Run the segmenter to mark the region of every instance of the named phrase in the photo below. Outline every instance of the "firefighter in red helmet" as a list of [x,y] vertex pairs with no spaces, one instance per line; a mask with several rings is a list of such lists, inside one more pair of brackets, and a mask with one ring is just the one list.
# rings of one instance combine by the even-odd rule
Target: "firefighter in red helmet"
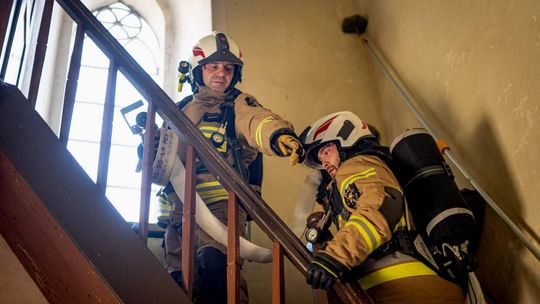
[[460,286],[438,276],[434,270],[411,255],[396,249],[400,239],[400,233],[404,231],[406,226],[403,193],[393,173],[389,168],[390,156],[388,148],[380,145],[378,140],[369,129],[368,124],[353,113],[344,111],[331,114],[316,121],[303,131],[300,137],[306,152],[304,164],[311,168],[323,170],[332,178],[327,188],[329,193],[329,206],[337,230],[332,239],[324,244],[322,249],[316,252],[308,268],[306,278],[308,284],[315,288],[329,289],[337,278],[352,277],[358,280],[361,286],[376,303],[464,303],[464,293]]

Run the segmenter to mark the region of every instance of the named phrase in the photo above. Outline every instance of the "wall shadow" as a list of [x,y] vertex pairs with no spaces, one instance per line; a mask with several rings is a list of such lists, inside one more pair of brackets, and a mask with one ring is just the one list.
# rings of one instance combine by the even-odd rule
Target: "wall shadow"
[[[528,250],[493,210],[490,206],[486,206],[484,223],[477,256],[479,261],[479,266],[476,272],[487,296],[497,303],[522,303],[525,299],[520,298],[519,289],[523,286],[533,284],[528,289],[535,294],[535,298],[540,298],[540,281],[535,279],[535,274],[525,263],[525,257]],[[467,165],[468,171],[492,198],[495,202],[519,228],[538,242],[540,236],[523,220],[524,204],[516,188],[515,182],[505,156],[502,150],[492,122],[488,117],[484,117],[476,126],[475,130],[470,138],[463,139],[458,147],[465,147],[467,151],[457,151],[462,158],[461,162]]]

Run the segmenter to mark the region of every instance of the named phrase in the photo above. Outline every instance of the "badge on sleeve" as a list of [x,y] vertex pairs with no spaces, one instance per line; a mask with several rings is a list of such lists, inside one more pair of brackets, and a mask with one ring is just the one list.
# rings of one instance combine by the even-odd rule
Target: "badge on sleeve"
[[349,208],[356,209],[357,207],[357,202],[359,198],[361,195],[361,191],[358,190],[354,182],[353,181],[346,189],[344,193],[344,198],[345,202]]
[[245,98],[247,105],[251,106],[252,107],[261,107],[261,106],[255,99],[248,96],[248,97]]

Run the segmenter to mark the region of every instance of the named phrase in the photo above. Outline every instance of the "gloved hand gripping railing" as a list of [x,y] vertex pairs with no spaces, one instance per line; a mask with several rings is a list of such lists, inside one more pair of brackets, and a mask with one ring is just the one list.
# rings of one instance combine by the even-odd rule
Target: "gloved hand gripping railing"
[[355,33],[359,35],[361,40],[376,63],[381,69],[388,79],[396,89],[403,100],[411,110],[426,130],[436,139],[442,154],[446,156],[458,169],[462,174],[486,201],[488,204],[518,238],[531,252],[540,262],[540,250],[533,245],[505,213],[467,171],[459,161],[454,157],[449,148],[433,131],[427,123],[426,120],[417,108],[415,99],[407,87],[381,53],[369,40],[365,33],[368,23],[364,17],[356,15],[344,19],[342,26],[343,33]]

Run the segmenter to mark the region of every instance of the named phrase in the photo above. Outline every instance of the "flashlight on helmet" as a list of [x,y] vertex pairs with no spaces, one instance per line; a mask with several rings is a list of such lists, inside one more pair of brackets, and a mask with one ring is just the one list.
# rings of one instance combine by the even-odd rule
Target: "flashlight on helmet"
[[186,81],[189,82],[189,78],[186,77],[186,75],[189,71],[189,63],[186,61],[180,61],[178,68],[179,75],[177,90],[179,92],[181,92],[183,88],[183,85]]

